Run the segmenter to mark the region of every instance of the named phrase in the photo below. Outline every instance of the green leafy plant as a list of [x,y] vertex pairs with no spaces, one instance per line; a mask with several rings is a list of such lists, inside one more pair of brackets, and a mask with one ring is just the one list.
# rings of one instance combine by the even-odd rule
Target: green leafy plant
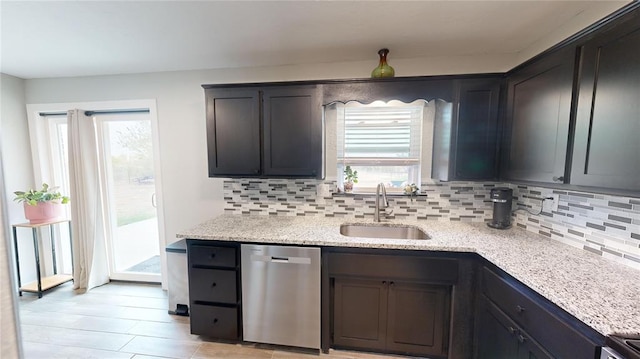
[[64,196],[58,191],[58,187],[49,187],[49,184],[43,183],[41,190],[30,189],[27,191],[18,191],[14,192],[15,196],[14,201],[27,203],[27,204],[35,206],[39,202],[57,201],[62,204],[65,204],[69,202],[69,196]]
[[346,166],[344,173],[345,175],[344,180],[349,183],[358,183],[358,173],[357,171],[353,171],[351,167],[350,166]]

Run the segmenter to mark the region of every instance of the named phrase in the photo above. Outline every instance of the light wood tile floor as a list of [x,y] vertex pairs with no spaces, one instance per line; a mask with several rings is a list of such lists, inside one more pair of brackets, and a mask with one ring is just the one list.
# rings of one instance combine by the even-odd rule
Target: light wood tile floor
[[331,350],[329,354],[317,354],[280,347],[256,344],[230,344],[214,342],[190,334],[188,317],[174,316],[167,313],[168,302],[166,293],[160,286],[134,283],[113,282],[82,294],[75,293],[70,282],[48,292],[40,299],[29,293],[24,293],[20,300],[20,320],[25,359],[85,358],[130,359],[174,358],[197,359],[214,358],[237,359],[310,359],[314,358],[329,359],[361,359],[406,358],[356,352]]

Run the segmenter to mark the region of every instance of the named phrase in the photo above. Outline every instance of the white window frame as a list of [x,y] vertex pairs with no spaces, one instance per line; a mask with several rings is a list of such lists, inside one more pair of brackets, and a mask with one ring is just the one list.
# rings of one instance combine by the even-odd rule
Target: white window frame
[[[354,166],[407,166],[410,174],[407,184],[414,183],[420,186],[423,162],[424,131],[424,112],[427,102],[423,100],[418,100],[411,103],[405,103],[395,100],[387,103],[381,101],[377,101],[370,104],[362,104],[355,102],[351,102],[345,105],[339,103],[337,107],[337,117],[336,130],[337,136],[336,149],[337,179],[338,187],[344,188],[344,170],[347,165]],[[421,107],[418,126],[411,124],[411,141],[415,141],[415,136],[418,136],[417,143],[412,143],[410,152],[412,152],[410,158],[368,157],[356,157],[350,158],[345,155],[345,120],[347,109],[356,107],[373,107],[377,108],[386,107],[402,107],[409,108]],[[354,187],[354,193],[370,193],[375,192],[376,187],[368,187],[356,184]],[[403,193],[403,188],[387,188],[387,193]]]

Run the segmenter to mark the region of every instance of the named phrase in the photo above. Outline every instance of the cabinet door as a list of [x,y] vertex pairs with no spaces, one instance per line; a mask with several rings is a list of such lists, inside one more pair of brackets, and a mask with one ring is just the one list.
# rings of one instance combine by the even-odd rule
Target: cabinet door
[[480,359],[485,359],[489,358],[496,359],[509,359],[516,358],[518,351],[518,342],[515,336],[518,330],[514,323],[509,320],[482,295],[479,302],[476,326],[476,353],[475,358]]
[[519,343],[518,350],[518,359],[553,359],[554,357],[545,350],[541,345],[527,337],[525,333],[518,333],[517,338]]
[[255,176],[260,174],[261,165],[260,160],[260,117],[259,94],[258,90],[246,89],[241,90],[227,89],[223,90],[207,89],[205,92],[206,96],[208,160],[210,177],[223,176]]
[[265,176],[317,177],[321,176],[322,168],[322,117],[320,96],[316,87],[285,87],[283,88],[268,88],[263,90],[263,108],[264,134],[263,171]]
[[335,287],[333,315],[333,344],[337,346],[377,350],[384,350],[386,345],[385,341],[387,322],[387,297],[388,287],[386,282],[381,281],[335,278]]
[[447,352],[449,325],[449,287],[423,284],[405,283],[396,283],[392,281],[389,284],[387,338],[387,350],[394,352],[423,355],[439,355],[446,356]]
[[583,67],[581,72],[580,93],[576,123],[576,129],[571,182],[575,184],[638,191],[640,186],[640,11],[635,11],[624,22],[586,43],[583,49]]
[[500,83],[500,79],[492,79],[488,80],[464,80],[460,86],[459,108],[457,129],[455,159],[455,180],[487,180],[496,178],[497,135]]
[[483,359],[487,358],[496,359],[510,359],[514,358],[523,359],[527,358],[548,359],[554,358],[535,341],[512,320],[492,303],[484,295],[480,297],[478,309],[478,319],[476,327],[476,359]]
[[508,78],[508,92],[505,118],[502,178],[512,180],[523,180],[543,182],[564,182],[565,167],[571,108],[575,54],[575,49],[567,48],[542,59],[516,72]]

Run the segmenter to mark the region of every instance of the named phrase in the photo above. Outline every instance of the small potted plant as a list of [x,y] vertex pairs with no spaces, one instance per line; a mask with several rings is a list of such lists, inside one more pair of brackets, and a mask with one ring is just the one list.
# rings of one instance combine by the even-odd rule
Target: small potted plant
[[345,193],[350,193],[352,192],[354,183],[358,183],[358,173],[357,171],[353,171],[351,167],[347,165],[344,171],[345,176],[344,179],[344,189]]
[[27,191],[17,191],[13,193],[17,196],[13,199],[24,204],[25,217],[33,224],[44,223],[59,218],[62,214],[62,204],[69,203],[69,196],[64,196],[59,192],[57,187],[50,187],[44,182],[41,190],[30,189]]

